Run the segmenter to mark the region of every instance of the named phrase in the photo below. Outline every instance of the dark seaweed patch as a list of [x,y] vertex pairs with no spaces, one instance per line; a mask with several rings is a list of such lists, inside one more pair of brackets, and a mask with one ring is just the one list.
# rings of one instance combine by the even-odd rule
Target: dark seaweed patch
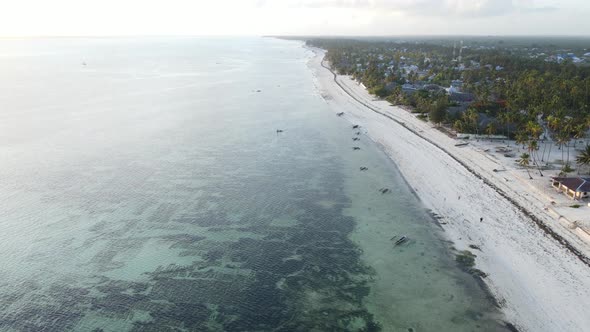
[[[50,293],[51,305],[36,300],[12,317],[1,317],[0,326],[32,331],[71,331],[87,312],[96,317],[125,320],[133,323],[133,331],[269,331],[379,331],[379,325],[362,304],[369,291],[368,282],[373,271],[362,264],[358,247],[348,238],[356,222],[341,213],[349,205],[348,198],[343,195],[342,178],[338,165],[326,151],[326,147],[316,142],[312,146],[292,145],[282,159],[273,157],[263,166],[246,151],[215,155],[217,167],[212,178],[210,170],[187,167],[182,181],[205,178],[211,180],[209,184],[200,187],[198,198],[189,186],[179,185],[175,176],[158,184],[166,191],[145,192],[152,197],[133,210],[135,220],[104,220],[91,229],[92,237],[83,244],[100,250],[84,268],[92,269],[96,278],[83,280],[86,289],[61,288]],[[138,280],[132,282],[106,277],[124,271],[125,264],[135,258],[161,260],[158,268],[142,273]],[[154,244],[164,251],[161,255],[145,258],[145,252],[152,253]],[[281,225],[274,222],[286,216],[294,222]],[[330,207],[318,205],[320,201],[338,202]],[[308,181],[311,177],[315,179],[312,187]],[[240,161],[240,168],[236,171],[236,161]]]

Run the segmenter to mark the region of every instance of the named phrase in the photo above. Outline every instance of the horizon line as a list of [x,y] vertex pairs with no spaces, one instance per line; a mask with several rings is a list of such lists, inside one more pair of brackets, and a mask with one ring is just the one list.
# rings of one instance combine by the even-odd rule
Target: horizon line
[[386,38],[409,37],[469,37],[492,38],[531,37],[541,37],[582,38],[590,38],[590,34],[361,34],[357,35],[353,34],[292,34],[289,33],[285,34],[82,34],[78,35],[74,34],[62,35],[58,34],[52,35],[0,35],[0,39],[26,39],[49,38],[128,38],[132,37],[139,38],[168,37],[198,37],[205,38],[228,37],[232,38],[247,37],[285,37],[326,38],[340,38],[344,37],[353,38]]

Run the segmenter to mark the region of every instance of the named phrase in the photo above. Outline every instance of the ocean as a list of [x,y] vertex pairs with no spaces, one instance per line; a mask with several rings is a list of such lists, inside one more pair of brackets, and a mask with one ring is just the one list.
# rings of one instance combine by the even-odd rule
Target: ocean
[[[355,129],[324,102],[308,62],[313,53],[300,42],[266,38],[63,38],[7,39],[0,41],[0,262],[0,331],[504,331],[503,316],[480,282],[456,264],[454,250],[441,229],[398,173],[394,163],[365,134],[363,128]],[[409,240],[399,245],[393,243],[403,235]]]

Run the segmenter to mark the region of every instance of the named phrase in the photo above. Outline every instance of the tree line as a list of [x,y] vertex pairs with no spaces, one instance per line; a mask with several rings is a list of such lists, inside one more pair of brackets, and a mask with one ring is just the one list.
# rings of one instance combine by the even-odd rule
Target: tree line
[[[557,63],[538,56],[532,56],[529,49],[465,48],[459,53],[456,48],[447,45],[412,42],[319,39],[308,41],[311,45],[327,49],[326,59],[339,74],[350,75],[364,84],[371,93],[387,100],[393,104],[409,106],[413,111],[425,114],[435,124],[445,124],[458,132],[485,135],[500,134],[514,139],[528,151],[528,158],[535,166],[547,162],[546,156],[554,146],[562,152],[563,172],[571,171],[570,148],[583,139],[587,145],[590,126],[590,66],[586,64],[575,64],[569,60]],[[455,80],[461,80],[463,92],[473,96],[473,100],[465,101],[452,100],[447,92],[439,87],[447,87]],[[535,52],[541,54],[558,51],[548,46]],[[419,86],[415,90],[405,91],[403,84],[411,84]],[[450,112],[455,108],[459,108],[459,112]]]

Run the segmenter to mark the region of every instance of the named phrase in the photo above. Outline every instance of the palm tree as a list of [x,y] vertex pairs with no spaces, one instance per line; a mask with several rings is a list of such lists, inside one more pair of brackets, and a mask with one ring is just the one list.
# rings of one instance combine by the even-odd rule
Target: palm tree
[[519,160],[517,160],[518,164],[521,166],[525,167],[526,171],[527,169],[527,174],[529,175],[529,179],[533,179],[532,176],[531,176],[528,168],[530,164],[530,155],[526,153],[522,153]]
[[473,126],[476,132],[476,135],[479,135],[479,124],[478,126],[479,115],[475,109],[471,108],[464,113],[464,115],[465,119],[470,122]]
[[[547,125],[550,130],[550,133],[549,131],[550,136],[551,144],[549,145],[548,158],[549,159],[551,155],[551,151],[552,147],[559,136],[559,131],[558,131],[561,125],[561,118],[557,116],[553,115],[549,115],[547,119]],[[558,143],[558,144],[561,150],[561,143]]]
[[574,129],[574,127],[573,118],[569,117],[566,117],[566,121],[564,123],[563,129],[564,133],[565,143],[567,150],[567,160],[566,164],[569,164],[570,154],[570,146],[569,144],[572,139],[572,135],[571,135]]
[[[518,146],[522,145],[523,149],[528,141],[528,136],[526,132],[522,131],[518,131],[517,133],[516,131],[515,139],[516,143]],[[520,150],[520,147],[519,148]]]
[[[538,142],[540,137],[543,132],[543,127],[536,121],[531,120],[526,123],[525,128],[525,133],[529,136],[528,149],[531,155],[534,164],[538,166],[538,153],[539,147]],[[539,173],[543,176],[541,172],[539,166]]]
[[[537,140],[531,139],[528,143],[528,147],[527,147],[531,157],[532,157],[533,164],[537,165],[537,168],[539,173],[542,178],[543,176],[540,166],[538,162],[538,149],[539,149]],[[534,156],[537,155],[537,157]]]
[[541,157],[541,162],[544,162],[545,160],[545,156],[547,149],[547,145],[548,147],[547,141],[550,140],[548,129],[547,128],[545,123],[542,127],[543,129],[543,135],[540,141],[542,143],[543,147],[543,151]]
[[533,140],[538,140],[542,133],[543,133],[543,129],[541,125],[538,123],[534,121],[528,121],[525,127],[527,132],[529,133]]
[[582,165],[586,166],[590,165],[590,145],[586,145],[585,149],[577,156],[576,161],[579,166],[583,166]]
[[498,119],[500,125],[503,125],[503,135],[507,137],[508,135],[508,128],[507,130],[508,124],[509,119],[508,121],[509,116],[507,112],[503,112],[499,114]]
[[456,132],[460,133],[464,133],[465,131],[466,126],[464,122],[461,120],[456,120],[453,126],[453,128]]
[[494,122],[489,122],[485,129],[487,136],[488,134],[488,139],[492,140],[491,139],[491,136],[495,134],[496,132],[496,126]]
[[557,142],[561,151],[562,157],[562,161],[565,165],[566,162],[564,157],[564,153],[565,149],[563,148],[565,144],[569,142],[569,138],[567,135],[567,133],[561,132],[560,132],[557,137]]
[[588,128],[585,123],[580,123],[582,124],[575,125],[574,128],[574,149],[576,146],[577,140],[585,138]]

